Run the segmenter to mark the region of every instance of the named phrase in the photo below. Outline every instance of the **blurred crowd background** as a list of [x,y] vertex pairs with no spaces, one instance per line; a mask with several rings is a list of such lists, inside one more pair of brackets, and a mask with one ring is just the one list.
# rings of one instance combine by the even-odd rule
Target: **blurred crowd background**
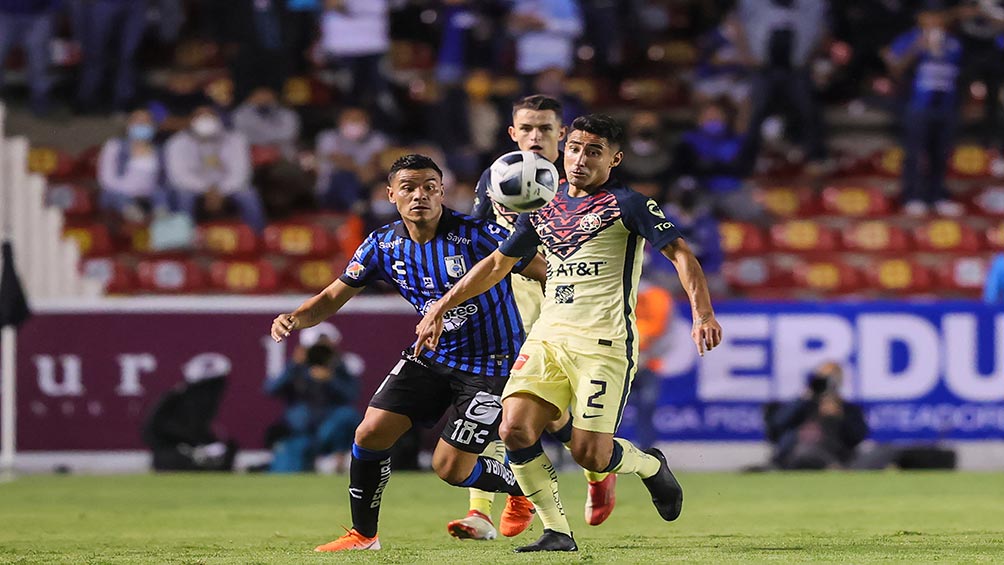
[[[65,234],[79,241],[84,273],[103,280],[109,294],[314,292],[335,278],[367,231],[397,217],[385,194],[385,169],[407,151],[429,154],[446,170],[447,205],[467,212],[478,175],[500,154],[516,148],[506,133],[513,101],[524,94],[545,93],[563,102],[565,123],[584,113],[603,110],[623,120],[629,134],[618,176],[659,201],[696,248],[718,296],[781,298],[927,295],[999,298],[1004,284],[987,284],[992,255],[1004,251],[1004,199],[1000,86],[1004,73],[1004,7],[997,1],[806,0],[0,0],[0,82],[8,112],[7,134],[27,134],[33,145],[29,166],[49,178],[48,201],[66,214]],[[673,267],[652,257],[655,277]]]

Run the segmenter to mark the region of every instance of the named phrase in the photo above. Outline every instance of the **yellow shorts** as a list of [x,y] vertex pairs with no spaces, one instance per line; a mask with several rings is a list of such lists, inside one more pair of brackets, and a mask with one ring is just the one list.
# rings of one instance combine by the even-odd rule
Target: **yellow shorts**
[[614,433],[619,426],[636,366],[623,347],[594,345],[587,351],[572,347],[564,343],[529,339],[523,344],[503,393],[503,398],[519,393],[526,393],[539,397],[561,410],[571,407],[574,428],[601,433]]

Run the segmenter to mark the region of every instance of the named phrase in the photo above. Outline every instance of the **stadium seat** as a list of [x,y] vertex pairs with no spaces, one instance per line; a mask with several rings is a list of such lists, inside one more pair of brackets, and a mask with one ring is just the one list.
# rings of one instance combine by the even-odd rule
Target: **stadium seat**
[[949,160],[949,174],[954,177],[969,178],[977,178],[986,176],[989,172],[991,157],[988,151],[983,147],[976,145],[960,145],[955,148]]
[[808,216],[818,212],[818,207],[812,189],[808,187],[788,186],[770,186],[759,189],[758,196],[765,209],[775,216],[783,218],[792,218]]
[[335,260],[321,259],[306,259],[293,264],[288,271],[288,285],[291,290],[308,293],[316,293],[327,286],[342,274],[349,259],[345,257],[339,256]]
[[329,256],[337,251],[337,242],[324,228],[317,224],[305,222],[285,222],[269,225],[264,232],[264,244],[267,251],[293,257],[322,257]]
[[972,202],[973,208],[984,215],[995,216],[1004,216],[1004,186],[991,186],[978,191],[973,195]]
[[754,224],[742,222],[722,221],[719,225],[722,249],[726,256],[763,253],[766,249],[766,239],[762,230]]
[[821,223],[810,220],[788,220],[775,225],[770,228],[770,239],[774,250],[798,252],[830,252],[838,250],[840,246],[839,239],[835,230]]
[[986,237],[986,241],[989,248],[996,251],[1004,251],[1004,221],[1000,221],[987,228],[985,233]]
[[257,253],[259,246],[258,237],[249,226],[239,221],[217,221],[199,225],[196,230],[196,240],[199,248],[215,255],[231,257],[252,255]]
[[95,195],[93,191],[79,184],[65,183],[49,184],[45,194],[46,205],[62,210],[65,216],[89,216],[95,212]]
[[901,147],[891,147],[876,154],[872,159],[873,166],[876,173],[888,177],[894,177],[898,178],[902,173],[902,165],[904,157],[904,152]]
[[65,152],[51,147],[37,146],[29,149],[28,160],[28,170],[32,173],[40,174],[51,180],[65,180],[72,177],[75,163],[74,158]]
[[857,270],[852,266],[839,258],[828,260],[817,260],[803,261],[796,264],[793,273],[795,284],[809,290],[831,294],[851,293],[862,290],[862,278]]
[[974,252],[981,248],[980,238],[976,231],[966,223],[958,219],[944,218],[937,218],[928,221],[916,227],[913,232],[917,250],[939,252],[944,251],[967,252]]
[[266,260],[249,261],[231,260],[217,260],[210,265],[210,280],[212,288],[231,293],[267,293],[274,292],[278,287],[278,275],[270,262]]
[[882,191],[874,187],[862,186],[831,186],[824,189],[822,193],[822,206],[824,213],[845,216],[857,217],[886,215],[890,212],[891,204],[889,200]]
[[137,287],[134,272],[124,262],[113,257],[94,257],[83,260],[81,266],[81,271],[86,277],[101,281],[107,294],[127,294],[135,291]]
[[296,107],[309,106],[323,107],[328,106],[331,102],[331,92],[329,88],[321,82],[310,77],[299,76],[297,77],[291,77],[286,81],[283,91],[283,99],[288,105]]
[[900,253],[909,250],[911,243],[907,232],[902,228],[883,220],[868,220],[855,223],[841,231],[841,236],[844,247],[847,251],[875,252],[891,252]]
[[81,256],[109,255],[113,250],[110,233],[107,226],[101,223],[75,224],[66,225],[63,230],[63,237],[76,240]]
[[945,289],[956,291],[972,297],[979,296],[982,292],[986,279],[989,263],[986,257],[980,256],[953,256],[946,260],[940,261],[937,270],[940,286]]
[[896,257],[880,259],[869,265],[865,270],[867,281],[871,287],[884,292],[895,293],[920,293],[930,291],[932,287],[932,277],[929,269],[910,257]]
[[88,147],[78,154],[75,160],[72,173],[73,177],[80,179],[95,179],[97,176],[97,165],[102,147],[103,145],[99,144]]
[[792,281],[788,273],[780,268],[767,256],[752,256],[726,260],[722,269],[723,274],[729,285],[735,289],[744,291],[769,289],[790,286]]
[[205,290],[205,277],[200,267],[193,260],[175,259],[147,259],[139,262],[136,269],[139,287],[143,290],[164,293],[191,293]]
[[252,145],[250,149],[251,151],[251,164],[254,169],[270,165],[278,161],[282,158],[280,151],[276,146],[268,145]]

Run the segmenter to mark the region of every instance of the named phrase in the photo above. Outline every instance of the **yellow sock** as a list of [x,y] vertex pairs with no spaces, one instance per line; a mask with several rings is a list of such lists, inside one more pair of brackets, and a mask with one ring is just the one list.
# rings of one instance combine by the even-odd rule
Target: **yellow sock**
[[540,518],[545,528],[571,535],[571,531],[558,494],[558,481],[557,474],[551,462],[544,452],[533,459],[523,464],[509,463],[521,488],[535,506],[537,514]]
[[643,479],[652,477],[659,471],[661,464],[657,458],[643,452],[630,442],[621,438],[614,438],[614,441],[622,447],[622,458],[620,464],[611,471],[618,474],[636,474]]
[[[469,509],[478,511],[487,516],[491,517],[492,507],[496,493],[484,491],[477,489],[469,488]],[[495,440],[488,444],[482,454],[484,456],[493,458],[501,462],[505,459],[505,448],[502,440]]]
[[602,472],[595,472],[584,469],[584,474],[587,481],[592,482],[599,482],[604,480],[610,473]]

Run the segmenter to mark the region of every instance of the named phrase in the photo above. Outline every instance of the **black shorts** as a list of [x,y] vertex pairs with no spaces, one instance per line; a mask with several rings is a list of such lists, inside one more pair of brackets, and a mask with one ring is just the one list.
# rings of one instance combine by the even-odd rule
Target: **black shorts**
[[413,423],[429,427],[437,423],[445,412],[449,415],[441,436],[444,441],[462,451],[472,453],[481,453],[490,442],[498,438],[498,427],[501,420],[501,394],[507,378],[478,375],[458,370],[405,353],[379,387],[370,401],[369,406],[407,416]]

